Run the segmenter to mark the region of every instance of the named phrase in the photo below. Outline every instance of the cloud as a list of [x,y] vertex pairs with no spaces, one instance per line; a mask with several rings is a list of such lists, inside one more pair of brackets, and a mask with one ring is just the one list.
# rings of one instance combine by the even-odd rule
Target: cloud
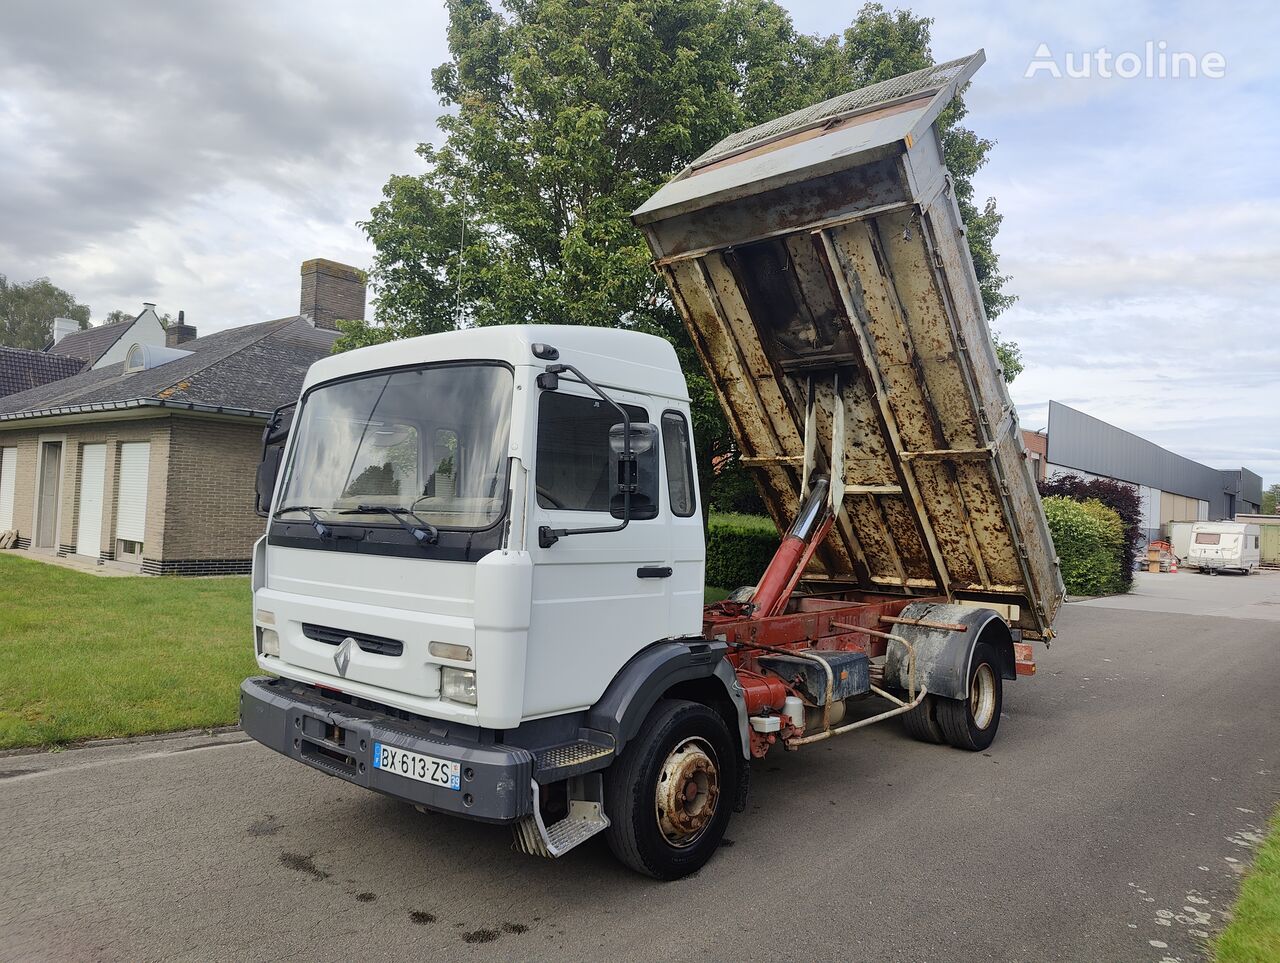
[[[367,214],[390,172],[417,169],[412,146],[433,136],[438,105],[429,85],[429,69],[445,57],[443,10],[404,2],[379,4],[373,16],[351,5],[222,3],[209,5],[122,3],[45,4],[8,3],[0,47],[0,187],[0,271],[19,278],[46,273],[93,305],[96,315],[142,300],[180,300],[212,321],[254,309],[238,286],[278,285],[296,298],[297,264],[311,256],[343,256],[367,262],[369,253],[353,223]],[[229,277],[225,266],[282,262],[293,266],[278,277]]]

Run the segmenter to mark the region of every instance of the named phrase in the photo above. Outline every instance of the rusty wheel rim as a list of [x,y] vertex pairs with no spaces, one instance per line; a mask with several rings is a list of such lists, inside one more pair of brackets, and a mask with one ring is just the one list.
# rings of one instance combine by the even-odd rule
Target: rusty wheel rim
[[975,670],[970,686],[970,710],[974,724],[979,729],[984,730],[989,727],[994,717],[996,700],[996,687],[994,674],[990,664],[983,662]]
[[655,792],[655,814],[659,828],[668,843],[677,848],[689,847],[700,838],[714,819],[720,794],[718,761],[714,750],[706,740],[698,737],[690,737],[677,744],[668,755],[659,771]]

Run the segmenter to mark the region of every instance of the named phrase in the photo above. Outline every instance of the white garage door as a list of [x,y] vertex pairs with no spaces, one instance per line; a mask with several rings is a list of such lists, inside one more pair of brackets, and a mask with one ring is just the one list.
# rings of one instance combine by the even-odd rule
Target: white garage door
[[78,506],[76,550],[77,554],[96,557],[100,554],[101,531],[106,458],[106,444],[101,444],[84,445],[81,451],[81,477]]
[[13,526],[13,505],[16,474],[16,459],[17,451],[16,447],[0,448],[0,532],[9,531]]
[[119,490],[117,513],[117,539],[142,543],[144,538],[147,498],[150,443],[122,443],[120,453]]

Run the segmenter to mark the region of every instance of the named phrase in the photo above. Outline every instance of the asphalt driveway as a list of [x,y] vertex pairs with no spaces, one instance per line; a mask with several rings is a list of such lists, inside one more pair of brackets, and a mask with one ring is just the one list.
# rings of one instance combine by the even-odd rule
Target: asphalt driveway
[[972,754],[910,742],[897,727],[883,726],[768,760],[756,768],[750,811],[735,817],[722,852],[696,878],[661,885],[621,870],[598,841],[554,863],[513,853],[507,831],[418,813],[281,758],[235,734],[0,758],[0,836],[5,841],[0,891],[0,956],[9,959],[509,959],[1192,960],[1222,922],[1270,810],[1280,803],[1280,573],[1233,578],[1142,576],[1135,596],[1068,605],[1058,621],[1059,642],[1038,654],[1040,674],[1007,687],[1001,733],[990,753]]

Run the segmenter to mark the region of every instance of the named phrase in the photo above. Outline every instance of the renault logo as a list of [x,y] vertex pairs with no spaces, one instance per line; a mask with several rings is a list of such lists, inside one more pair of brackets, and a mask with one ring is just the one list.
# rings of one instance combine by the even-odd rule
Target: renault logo
[[350,637],[346,637],[340,645],[334,655],[334,662],[340,676],[345,678],[351,659],[352,650],[357,644],[354,638]]

